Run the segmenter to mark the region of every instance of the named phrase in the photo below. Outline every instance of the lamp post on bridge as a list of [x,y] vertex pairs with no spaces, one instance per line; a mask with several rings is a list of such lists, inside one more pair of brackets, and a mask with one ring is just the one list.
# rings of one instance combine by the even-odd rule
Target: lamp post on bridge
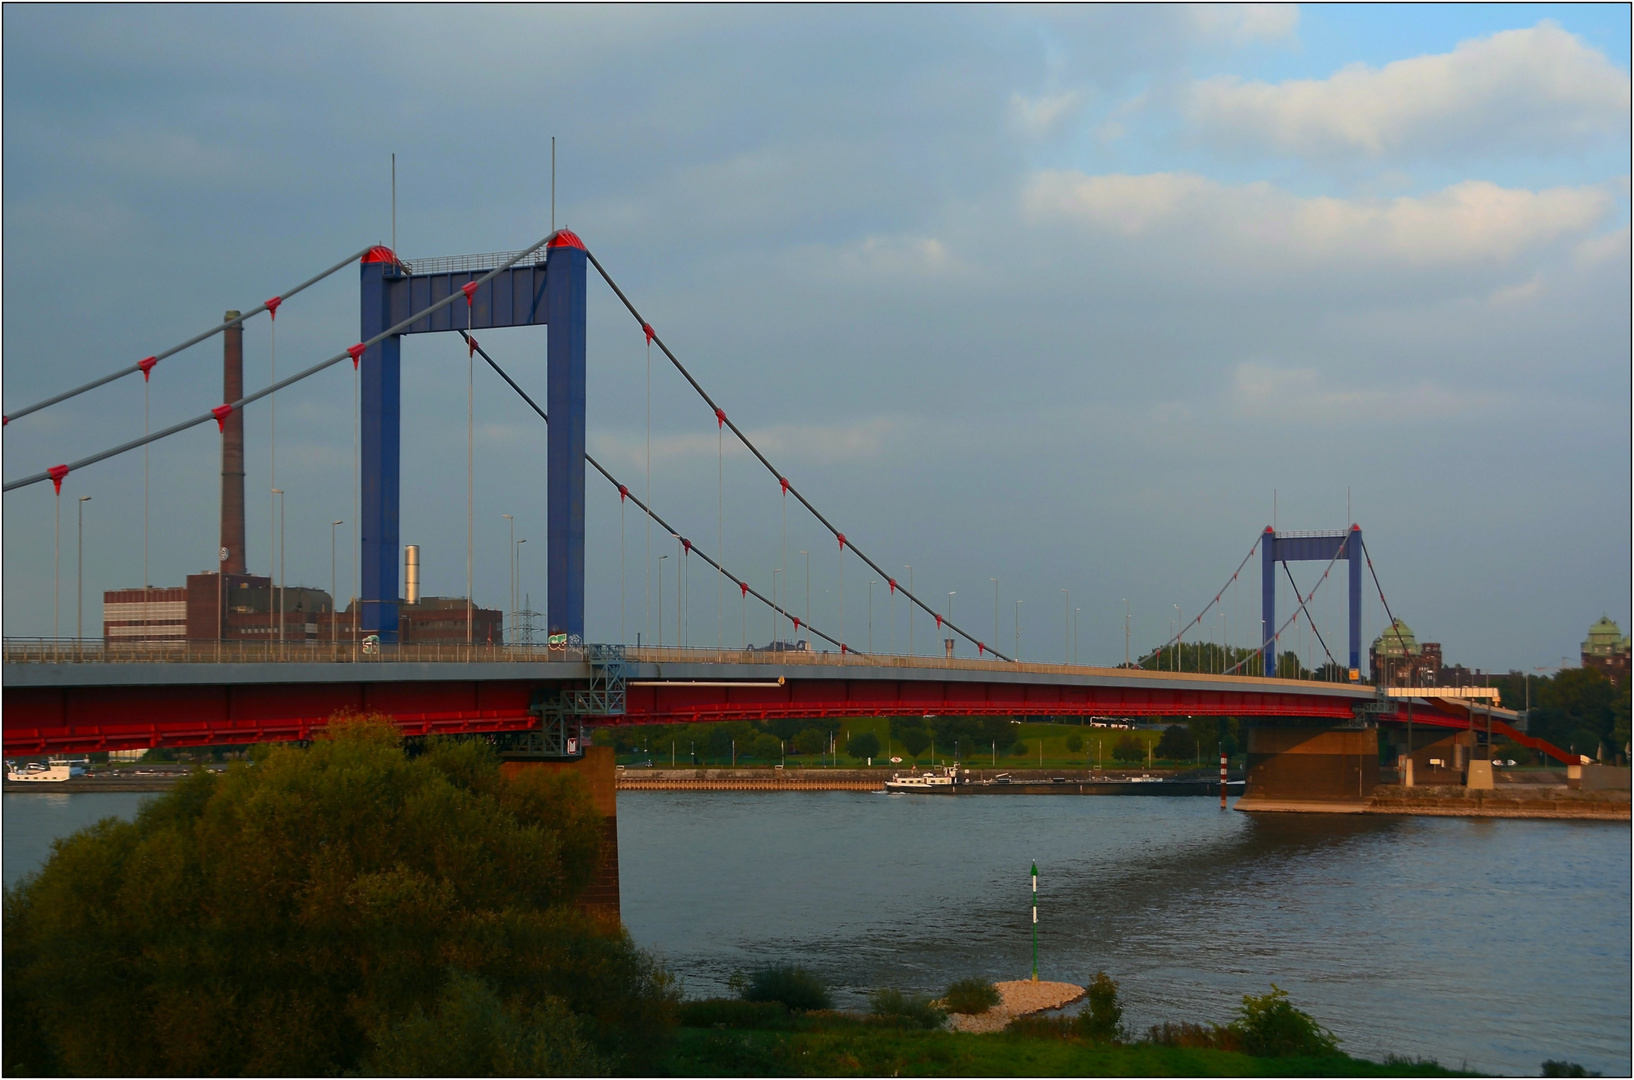
[[337,637],[336,614],[336,592],[337,588],[336,575],[336,551],[335,528],[344,523],[344,520],[334,520],[331,525],[331,641],[333,646]]
[[[914,616],[914,603],[911,599],[908,607],[909,615],[908,640],[910,656],[914,655],[913,638]],[[904,568],[909,572],[909,594],[913,594],[913,567],[909,564],[904,564]]]
[[657,647],[662,648],[663,611],[662,607],[663,585],[663,576],[661,563],[669,556],[660,554],[658,561],[657,575],[659,588],[658,593],[658,618],[657,622],[658,640]]
[[1070,664],[1071,657],[1070,638],[1071,615],[1070,604],[1070,594],[1068,589],[1062,588],[1064,600],[1064,653],[1063,662],[1064,666]]
[[872,637],[872,587],[877,583],[877,579],[870,579],[868,585],[868,612],[867,639],[868,653],[873,654]]
[[514,516],[510,514],[501,514],[502,518],[507,521],[509,529],[510,585],[509,600],[509,610],[512,636],[516,636],[516,579],[515,556]]
[[84,503],[91,500],[92,496],[82,496],[78,498],[77,549],[76,632],[76,654],[80,648],[83,637],[83,509]]
[[278,498],[278,535],[279,545],[277,607],[276,615],[278,631],[277,638],[280,645],[284,642],[285,635],[284,614],[284,585],[286,578],[284,573],[285,533],[284,526],[285,516],[284,512],[285,494],[283,489],[272,488],[271,493]]
[[773,570],[773,590],[774,600],[772,614],[772,632],[770,640],[774,642],[778,640],[777,621],[778,612],[775,598],[778,592],[779,580],[779,576],[784,571],[780,568]]
[[1020,628],[1020,612],[1023,601],[1018,599],[1015,603],[1015,645],[1016,661],[1021,663],[1021,656],[1020,641],[1021,637]]
[[[948,631],[950,635],[953,631],[951,626],[952,620],[951,614],[953,598],[956,594],[956,590],[948,591],[948,599],[946,620],[948,624]],[[953,640],[951,637],[947,640]]]
[[806,585],[805,620],[809,633],[810,621],[810,570],[809,551],[802,550],[798,553],[805,557]]
[[999,635],[999,583],[997,578],[990,578],[994,586],[994,596],[995,600],[993,640],[996,646]]

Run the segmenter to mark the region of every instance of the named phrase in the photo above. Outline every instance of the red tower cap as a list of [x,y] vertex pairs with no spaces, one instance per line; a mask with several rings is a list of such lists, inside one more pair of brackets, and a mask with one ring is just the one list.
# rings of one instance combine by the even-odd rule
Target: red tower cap
[[567,247],[582,250],[587,250],[581,239],[569,229],[562,229],[553,235],[547,244],[547,248]]
[[382,262],[395,263],[399,261],[396,255],[390,248],[383,245],[377,245],[372,247],[366,252],[361,261],[365,264]]

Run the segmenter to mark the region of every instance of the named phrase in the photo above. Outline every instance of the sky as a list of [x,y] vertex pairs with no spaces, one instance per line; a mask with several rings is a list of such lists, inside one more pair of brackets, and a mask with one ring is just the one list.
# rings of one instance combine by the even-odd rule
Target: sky
[[[551,137],[557,138],[555,222],[574,229],[703,384],[852,542],[975,634],[1027,659],[1117,663],[1160,643],[1218,593],[1261,531],[1361,527],[1389,608],[1455,662],[1498,670],[1574,663],[1587,627],[1603,613],[1631,625],[1630,18],[1628,6],[850,7],[8,6],[3,9],[0,387],[8,411],[157,352],[393,233],[390,154],[397,154],[396,245],[405,259],[523,248],[551,231]],[[0,620],[8,637],[75,633],[81,550],[85,625],[99,632],[101,590],[142,585],[167,585],[215,565],[220,438],[208,424],[154,445],[145,466],[141,451],[71,474],[56,504],[48,483],[4,495]],[[739,449],[717,443],[714,416],[661,360],[651,371],[652,502],[741,576],[803,608],[809,562],[811,620],[862,650],[907,647],[906,608],[796,506],[783,517],[776,481]],[[272,554],[272,482],[285,489],[286,580],[329,589],[332,521],[338,593],[352,593],[352,376],[344,364],[285,392],[247,413],[250,568],[264,573]],[[676,589],[683,586],[688,644],[764,642],[775,630],[764,610],[746,610],[694,559],[678,587],[673,541],[621,512],[615,492],[590,478],[587,637],[654,641],[661,579],[665,641],[675,641]],[[421,544],[427,594],[466,593],[466,356],[458,340],[425,335],[405,341],[402,541]],[[545,608],[543,426],[490,372],[475,376],[474,593],[479,604],[507,606],[510,515],[515,515],[523,593]],[[589,448],[638,493],[647,482],[647,355],[640,329],[595,280],[589,296]],[[145,387],[135,376],[8,425],[0,449],[8,481],[142,433]],[[259,388],[358,339],[356,283],[345,269],[246,331],[246,385]],[[222,398],[215,339],[160,363],[147,390],[152,428],[207,411]],[[1259,631],[1257,558],[1204,623],[1206,636],[1252,647]],[[483,341],[536,397],[544,394],[544,333],[517,328]],[[1309,606],[1329,648],[1343,653],[1345,602],[1338,573]],[[1362,651],[1386,620],[1370,586]],[[936,635],[922,614],[912,630],[921,653]],[[1319,663],[1313,634],[1284,641]],[[1323,567],[1292,565],[1304,591]]]

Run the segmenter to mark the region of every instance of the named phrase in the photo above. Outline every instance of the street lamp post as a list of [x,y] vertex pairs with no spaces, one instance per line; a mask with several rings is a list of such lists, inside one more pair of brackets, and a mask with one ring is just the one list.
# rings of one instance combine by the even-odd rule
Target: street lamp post
[[1124,626],[1126,643],[1125,658],[1125,667],[1130,666],[1130,619],[1129,604],[1127,598],[1125,598],[1126,611],[1125,614]]
[[946,620],[949,628],[947,633],[952,634],[951,624],[952,620],[951,614],[953,598],[956,594],[956,590],[948,591],[948,599]]
[[[909,606],[909,623],[908,634],[909,656],[914,655],[913,637],[914,617],[914,602],[910,599]],[[904,568],[909,572],[909,594],[913,595],[913,567],[909,564],[904,564]]]
[[515,637],[516,605],[515,537],[514,532],[514,516],[510,514],[500,515],[507,521],[509,529],[510,569],[510,583],[509,604],[512,636]]
[[[527,542],[527,538],[518,539],[513,547],[513,562],[515,567],[516,589],[516,596],[515,601],[519,614],[525,605],[524,596],[520,574],[520,547]],[[521,643],[521,634],[518,632],[518,643]],[[528,641],[531,645],[531,630]]]
[[1021,663],[1020,637],[1020,612],[1023,601],[1018,599],[1015,603],[1015,645],[1016,661]]
[[[770,640],[774,642],[778,640],[777,621],[778,612],[776,604],[774,600],[772,615],[772,632]],[[781,568],[773,570],[773,592],[774,596],[777,594],[779,585],[779,575],[783,572]]]
[[867,639],[868,653],[873,654],[872,637],[872,586],[878,583],[876,579],[870,579],[868,586],[868,612]]
[[1064,654],[1063,665],[1069,664],[1071,659],[1070,636],[1071,613],[1070,608],[1070,595],[1068,590],[1063,587],[1062,591],[1064,598]]
[[1176,644],[1176,670],[1183,670],[1183,630],[1181,626],[1181,615],[1178,605],[1173,605],[1175,610]]
[[996,647],[999,631],[999,583],[997,578],[990,578],[994,586],[994,597],[995,601],[994,616],[994,625],[993,640]]
[[[278,642],[282,645],[285,636],[284,615],[284,586],[285,582],[284,567],[284,552],[285,542],[284,519],[285,491],[272,487],[271,492],[277,499],[279,513],[278,528],[279,552],[277,594],[277,609],[273,616],[276,621]],[[269,601],[269,609],[274,606]]]
[[83,637],[83,504],[91,500],[91,496],[83,496],[78,498],[77,543],[77,582],[76,605],[77,609],[76,620],[76,652],[79,648]]
[[1079,663],[1078,648],[1079,639],[1078,628],[1079,616],[1081,612],[1081,608],[1074,608],[1073,613],[1073,662],[1075,666]]
[[658,617],[657,621],[658,639],[657,646],[662,649],[663,610],[662,610],[663,576],[661,563],[669,556],[661,554],[657,560],[659,564],[657,570],[658,586]]
[[336,551],[335,528],[344,523],[344,520],[334,520],[331,526],[331,552],[332,558],[331,587],[331,641],[333,646],[337,638],[336,611]]
[[802,550],[798,553],[805,557],[806,585],[805,620],[809,632],[810,622],[810,568],[809,551]]

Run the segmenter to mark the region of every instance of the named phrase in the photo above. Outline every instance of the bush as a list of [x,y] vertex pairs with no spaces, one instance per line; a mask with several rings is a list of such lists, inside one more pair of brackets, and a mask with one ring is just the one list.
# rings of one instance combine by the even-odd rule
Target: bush
[[850,737],[847,749],[851,757],[859,759],[870,759],[880,756],[881,746],[878,736],[870,731]]
[[1188,728],[1179,724],[1171,724],[1164,731],[1155,748],[1155,755],[1159,758],[1170,760],[1181,760],[1192,759],[1196,756],[1198,749],[1197,742]]
[[1001,995],[992,983],[984,979],[973,977],[959,980],[950,985],[942,1000],[949,1012],[970,1015],[980,1014],[1000,1003]]
[[1094,1042],[1115,1042],[1123,1038],[1122,1009],[1118,993],[1118,984],[1104,972],[1098,972],[1087,988],[1087,1004],[1072,1021],[1075,1034]]
[[755,1002],[731,998],[714,998],[683,1002],[678,1009],[678,1020],[681,1025],[697,1028],[721,1026],[733,1029],[775,1029],[789,1026],[790,1017],[789,1010],[780,1002],[771,1001]]
[[1068,752],[1074,754],[1080,753],[1084,748],[1084,740],[1081,734],[1075,732],[1068,735],[1065,741],[1065,747]]
[[803,755],[819,755],[827,751],[828,741],[827,733],[817,728],[808,728],[797,733],[793,741],[793,747],[796,752]]
[[1010,746],[1009,753],[1013,756],[1023,756],[1029,754],[1029,747],[1024,741],[1018,740]]
[[[254,766],[235,763],[222,775],[197,770],[142,807],[134,821],[107,819],[58,843],[47,865],[7,895],[3,921],[6,1074],[343,1074],[380,1062],[388,1072],[524,1070],[551,1054],[578,1070],[650,1068],[674,1015],[668,976],[617,927],[600,924],[573,904],[597,867],[601,820],[577,776],[530,771],[507,780],[491,748],[482,743],[429,740],[424,753],[408,758],[395,727],[383,721],[336,722],[311,748],[259,748]],[[426,1056],[456,1031],[479,1031],[443,1059]],[[490,1058],[472,1048],[492,1043]]]
[[1122,762],[1138,761],[1146,757],[1146,750],[1144,744],[1132,734],[1126,733],[1119,738],[1112,751],[1112,757],[1116,760]]
[[1583,1065],[1564,1060],[1547,1060],[1542,1063],[1541,1077],[1597,1077],[1601,1075],[1598,1071],[1587,1071]]
[[946,1013],[932,1004],[928,998],[915,995],[907,995],[896,989],[882,989],[870,994],[871,1013],[874,1017],[901,1026],[931,1029],[940,1027],[946,1019]]
[[772,735],[764,734],[757,737],[753,743],[753,757],[765,761],[778,761],[782,755],[782,745],[779,739]]
[[1159,1025],[1153,1025],[1148,1030],[1145,1042],[1160,1046],[1240,1052],[1243,1048],[1241,1036],[1230,1027],[1213,1024],[1198,1024],[1187,1022],[1166,1022]]
[[759,970],[749,976],[742,992],[743,1000],[751,1002],[778,1002],[792,1011],[812,1011],[832,1008],[832,1000],[827,987],[817,976],[796,965],[780,965]]
[[1294,1056],[1324,1056],[1338,1053],[1339,1038],[1289,1002],[1287,993],[1272,984],[1271,993],[1261,996],[1245,995],[1239,1013],[1239,1018],[1230,1025],[1241,1037],[1244,1050],[1251,1055],[1265,1057]]

